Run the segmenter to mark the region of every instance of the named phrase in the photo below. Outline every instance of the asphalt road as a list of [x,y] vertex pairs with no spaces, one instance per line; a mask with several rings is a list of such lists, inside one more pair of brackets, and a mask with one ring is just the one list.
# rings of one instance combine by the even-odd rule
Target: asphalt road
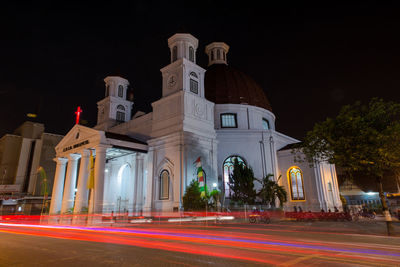
[[51,225],[17,225],[0,223],[0,266],[135,266],[270,266],[400,266],[400,237],[390,237],[372,234],[360,234],[357,229],[350,227],[337,227],[333,224],[274,223],[266,225],[238,224],[210,224],[198,223],[176,224],[139,224],[128,227],[86,227]]

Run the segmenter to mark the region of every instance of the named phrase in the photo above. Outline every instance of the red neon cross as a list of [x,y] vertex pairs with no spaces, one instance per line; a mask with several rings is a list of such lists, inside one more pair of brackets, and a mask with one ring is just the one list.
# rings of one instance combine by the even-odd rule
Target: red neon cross
[[80,115],[82,112],[81,108],[80,107],[79,105],[76,112],[75,111],[76,117],[76,124],[79,124],[80,119]]

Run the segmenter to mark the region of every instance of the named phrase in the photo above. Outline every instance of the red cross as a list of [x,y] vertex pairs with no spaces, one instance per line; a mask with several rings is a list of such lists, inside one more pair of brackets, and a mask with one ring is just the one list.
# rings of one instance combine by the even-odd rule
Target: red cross
[[80,115],[82,112],[81,108],[80,107],[79,105],[76,112],[75,111],[76,117],[76,124],[79,124],[80,119]]

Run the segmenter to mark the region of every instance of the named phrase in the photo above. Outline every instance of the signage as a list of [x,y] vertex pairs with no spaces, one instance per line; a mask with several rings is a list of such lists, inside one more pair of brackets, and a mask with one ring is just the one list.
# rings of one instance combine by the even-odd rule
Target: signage
[[89,140],[84,140],[86,141],[83,141],[79,143],[63,148],[63,152],[65,152],[79,147],[83,146],[87,144],[89,144]]
[[20,188],[20,185],[0,185],[0,193],[12,193],[19,192]]

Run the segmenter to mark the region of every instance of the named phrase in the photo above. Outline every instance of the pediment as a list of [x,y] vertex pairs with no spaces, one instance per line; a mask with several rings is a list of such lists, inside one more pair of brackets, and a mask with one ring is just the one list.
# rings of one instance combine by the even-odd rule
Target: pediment
[[92,148],[101,143],[102,139],[104,139],[104,132],[100,131],[77,124],[71,129],[57,145],[55,148],[57,156],[60,157],[65,156],[69,154],[78,152],[86,148]]

